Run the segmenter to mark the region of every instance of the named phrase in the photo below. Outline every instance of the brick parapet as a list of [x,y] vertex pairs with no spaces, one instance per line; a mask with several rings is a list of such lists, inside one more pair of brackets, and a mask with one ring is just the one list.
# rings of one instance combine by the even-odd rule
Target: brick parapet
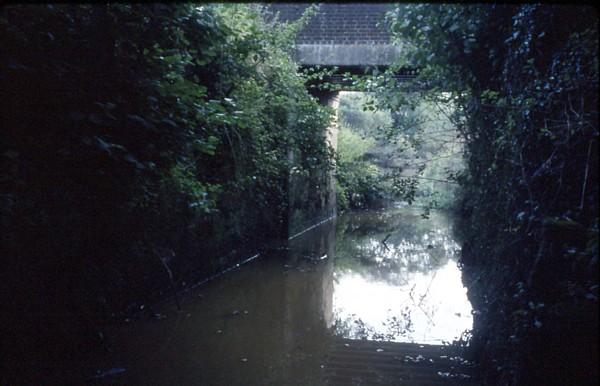
[[[313,17],[305,28],[301,30],[296,41],[299,44],[389,44],[391,35],[386,27],[385,13],[393,9],[393,5],[388,3],[383,4],[377,3],[326,3],[321,5],[318,13]],[[280,21],[288,22],[297,20],[311,3],[275,3],[268,6],[269,11],[278,14]]]

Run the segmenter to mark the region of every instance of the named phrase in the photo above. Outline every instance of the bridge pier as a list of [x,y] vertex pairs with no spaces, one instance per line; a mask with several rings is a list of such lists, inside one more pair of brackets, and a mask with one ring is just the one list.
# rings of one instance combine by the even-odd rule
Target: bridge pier
[[[351,79],[347,79],[345,73],[359,76],[375,72],[383,72],[393,64],[401,53],[403,46],[392,41],[392,36],[386,25],[386,12],[393,10],[394,6],[388,3],[324,3],[296,36],[295,57],[301,67],[318,67],[336,71],[318,81],[335,84],[337,91],[326,90],[311,83],[310,93],[323,105],[332,107],[335,112],[331,126],[327,130],[326,139],[333,150],[337,149],[338,129],[337,121],[338,90],[351,90],[356,87]],[[288,235],[292,236],[310,226],[336,214],[335,180],[333,171],[311,171],[312,175],[307,178],[291,171],[288,181]],[[279,22],[293,22],[298,20],[310,5],[309,3],[273,3],[265,8],[264,17],[270,21],[276,17]],[[415,74],[412,69],[404,69],[393,76],[396,81],[408,78],[412,79]],[[292,166],[300,155],[290,153],[288,157]],[[309,181],[321,181],[316,184]]]

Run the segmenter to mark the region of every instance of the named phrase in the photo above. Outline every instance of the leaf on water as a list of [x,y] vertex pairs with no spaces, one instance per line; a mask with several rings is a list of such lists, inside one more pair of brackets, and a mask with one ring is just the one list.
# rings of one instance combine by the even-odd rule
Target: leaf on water
[[124,158],[126,161],[134,165],[136,168],[141,169],[145,169],[145,166],[134,157],[130,154],[126,154]]
[[97,370],[96,374],[93,378],[97,379],[115,375],[123,373],[126,371],[124,368],[111,368],[113,369],[104,370],[106,371]]

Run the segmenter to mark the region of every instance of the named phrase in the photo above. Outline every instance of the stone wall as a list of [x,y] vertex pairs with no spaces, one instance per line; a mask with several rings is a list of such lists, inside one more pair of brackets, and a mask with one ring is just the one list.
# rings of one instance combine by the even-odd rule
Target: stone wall
[[[288,203],[289,207],[288,226],[288,236],[292,237],[321,222],[336,216],[337,206],[335,187],[335,178],[333,170],[318,170],[306,176],[290,172],[288,186]],[[319,92],[316,96],[321,104],[326,105],[334,109],[334,116],[330,126],[325,133],[328,144],[335,150],[337,149],[337,138],[338,134],[337,115],[339,100],[335,92]],[[289,160],[294,164],[296,154],[290,153]]]

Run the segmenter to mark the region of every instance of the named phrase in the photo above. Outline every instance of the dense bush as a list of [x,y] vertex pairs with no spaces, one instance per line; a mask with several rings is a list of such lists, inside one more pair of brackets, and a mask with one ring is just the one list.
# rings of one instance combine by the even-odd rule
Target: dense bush
[[[10,272],[4,293],[13,297],[8,311],[17,337],[36,329],[41,318],[30,315],[66,315],[47,320],[39,333],[57,341],[76,333],[74,325],[88,319],[94,324],[98,314],[111,315],[124,310],[133,300],[150,301],[174,273],[176,284],[197,274],[208,274],[239,257],[235,251],[254,248],[268,237],[286,235],[288,173],[292,166],[303,173],[328,168],[330,152],[323,137],[331,114],[309,95],[290,55],[294,34],[304,19],[293,25],[266,24],[259,7],[248,5],[126,5],[64,5],[23,5],[4,7],[0,16],[0,34],[3,38],[2,73],[1,209],[1,245],[5,272]],[[22,346],[30,348],[37,344],[34,337]],[[65,333],[53,339],[56,329]],[[87,324],[83,329],[96,330]]]
[[336,175],[337,179],[336,190],[339,209],[355,208],[363,208],[376,205],[381,199],[382,191],[381,172],[377,166],[367,161],[364,154],[374,145],[374,141],[370,138],[363,138],[347,127],[342,127],[338,137],[338,149],[337,168]]
[[454,119],[465,142],[466,171],[457,177],[462,189],[460,216],[463,249],[461,261],[475,314],[473,336],[470,347],[476,359],[480,361],[489,384],[591,384],[597,381],[598,257],[598,15],[594,9],[582,6],[510,5],[465,6],[461,5],[409,5],[399,7],[391,18],[395,34],[406,43],[408,63],[422,68],[420,84],[429,87],[421,96],[431,99],[452,99],[458,107]]
[[339,115],[340,131],[338,142],[337,178],[338,200],[340,209],[385,206],[397,201],[403,201],[425,209],[424,215],[432,208],[447,209],[454,203],[456,182],[450,179],[463,168],[462,155],[462,140],[457,137],[457,129],[447,117],[453,110],[451,104],[430,103],[418,97],[412,98],[412,102],[400,106],[392,103],[393,112],[384,108],[389,102],[389,90],[384,89],[373,93],[363,92],[345,92],[340,95]]

